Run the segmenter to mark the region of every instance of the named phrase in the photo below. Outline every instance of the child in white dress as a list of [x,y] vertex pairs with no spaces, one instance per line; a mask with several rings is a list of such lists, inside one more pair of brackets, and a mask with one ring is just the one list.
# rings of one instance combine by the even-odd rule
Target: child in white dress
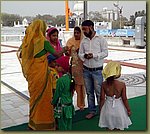
[[124,128],[128,128],[128,126],[132,124],[132,123],[129,117],[131,114],[131,112],[126,95],[126,87],[125,83],[118,80],[116,78],[120,77],[121,73],[121,65],[117,62],[110,61],[105,67],[102,72],[103,76],[105,79],[106,80],[102,83],[100,101],[100,107],[99,105],[100,110],[99,127],[104,127],[108,129],[109,130],[124,130]]

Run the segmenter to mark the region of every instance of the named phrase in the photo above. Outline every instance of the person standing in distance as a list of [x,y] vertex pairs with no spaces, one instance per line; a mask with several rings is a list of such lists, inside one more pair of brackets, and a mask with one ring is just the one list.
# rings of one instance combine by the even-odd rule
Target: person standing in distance
[[100,103],[100,93],[101,85],[103,81],[102,71],[103,67],[104,59],[105,58],[108,56],[108,44],[106,40],[101,36],[96,34],[96,32],[94,29],[94,23],[90,20],[84,20],[86,21],[82,22],[82,30],[85,36],[81,42],[79,52],[79,56],[80,58],[83,62],[83,74],[87,96],[89,113],[86,116],[87,119],[90,119],[96,115],[97,111],[96,112],[95,97],[95,93],[96,95],[96,96],[98,104]]

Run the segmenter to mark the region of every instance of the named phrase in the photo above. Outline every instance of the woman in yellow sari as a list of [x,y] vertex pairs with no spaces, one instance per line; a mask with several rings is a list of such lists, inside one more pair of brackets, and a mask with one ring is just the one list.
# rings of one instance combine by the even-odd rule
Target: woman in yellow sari
[[85,104],[85,91],[84,87],[83,70],[83,63],[80,59],[78,55],[79,47],[80,47],[80,43],[82,39],[83,36],[80,27],[76,26],[74,29],[74,36],[68,40],[66,46],[68,46],[68,47],[70,51],[69,51],[72,58],[72,74],[75,80],[75,89],[77,93],[77,106],[81,109],[79,110],[84,110]]
[[47,27],[44,21],[40,20],[35,20],[28,26],[26,30],[26,34],[24,38],[21,46],[17,54],[21,64],[24,77],[25,77],[28,83],[28,88],[30,97],[29,104],[30,109],[29,114],[29,125],[28,123],[29,128],[33,129],[34,130],[55,130],[55,122],[53,110],[53,107],[50,102],[51,102],[53,96],[52,89],[52,85],[50,80],[48,76],[48,71],[47,52],[48,52],[52,54],[57,58],[61,56],[65,52],[66,52],[67,47],[63,48],[63,50],[58,53],[56,52],[46,39],[45,36],[46,29]]

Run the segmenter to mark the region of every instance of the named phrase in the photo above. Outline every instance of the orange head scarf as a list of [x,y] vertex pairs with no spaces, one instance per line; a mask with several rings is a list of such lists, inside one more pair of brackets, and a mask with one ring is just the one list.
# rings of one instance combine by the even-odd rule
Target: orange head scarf
[[77,50],[80,46],[80,43],[83,38],[83,33],[80,27],[76,26],[74,29],[74,33],[76,29],[78,31],[82,34],[81,35],[80,40],[75,40],[74,34],[73,33],[73,37],[68,40],[66,45],[69,47],[70,50],[74,45]]

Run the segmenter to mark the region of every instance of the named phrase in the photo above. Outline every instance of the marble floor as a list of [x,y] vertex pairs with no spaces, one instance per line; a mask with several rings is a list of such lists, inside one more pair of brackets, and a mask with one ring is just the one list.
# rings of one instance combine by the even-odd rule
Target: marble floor
[[[27,85],[27,82],[23,76],[21,69],[21,67],[16,55],[16,51],[20,45],[20,43],[17,44],[16,42],[12,43],[6,43],[2,45],[1,46],[1,128],[5,128],[11,126],[13,126],[28,122],[29,105],[28,101],[29,97]],[[106,65],[106,61],[109,60],[116,60],[125,63],[127,63],[122,65],[122,74],[120,78],[122,80],[126,83],[127,87],[127,95],[128,99],[133,98],[139,96],[146,95],[146,49],[140,49],[125,47],[121,47],[109,46],[109,54],[107,58],[105,60],[104,66]],[[76,94],[75,92],[73,100],[76,110],[78,109],[76,103]],[[87,108],[87,102],[85,98],[86,106]],[[132,66],[130,65],[133,64]],[[142,64],[142,69],[141,67]]]

